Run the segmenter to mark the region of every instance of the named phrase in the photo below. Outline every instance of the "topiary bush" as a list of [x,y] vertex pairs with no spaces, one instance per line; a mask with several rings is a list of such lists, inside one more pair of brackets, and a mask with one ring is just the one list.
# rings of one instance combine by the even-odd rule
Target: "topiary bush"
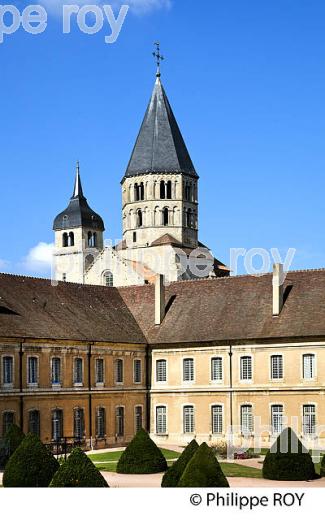
[[55,474],[51,482],[50,487],[97,487],[109,487],[106,481],[90,459],[88,457],[80,448],[74,448],[67,460],[63,463]]
[[183,474],[180,479],[177,487],[229,487],[229,484],[212,449],[208,447],[206,443],[203,443],[196,451],[186,467]]
[[117,473],[130,474],[151,474],[163,472],[167,471],[167,463],[161,451],[152,440],[146,431],[145,432],[142,428],[135,436],[124,452],[122,454],[117,465]]
[[325,477],[325,454],[322,458],[320,468],[320,475],[321,477]]
[[37,435],[30,433],[24,439],[10,458],[6,465],[3,477],[3,487],[47,487],[48,486],[59,467],[59,463],[42,443]]
[[21,443],[25,437],[25,435],[22,431],[18,426],[13,424],[9,428],[4,437],[4,442],[5,450],[3,456],[1,459],[1,467],[5,467],[5,466],[8,461],[10,457],[15,451]]
[[191,459],[196,451],[200,447],[194,438],[189,445],[186,447],[178,459],[167,471],[164,475],[162,480],[161,487],[177,487],[179,481],[188,463]]
[[278,437],[273,445],[266,455],[263,465],[263,477],[270,480],[289,481],[305,481],[314,479],[317,477],[311,455],[298,438],[295,433],[291,428],[286,428]]

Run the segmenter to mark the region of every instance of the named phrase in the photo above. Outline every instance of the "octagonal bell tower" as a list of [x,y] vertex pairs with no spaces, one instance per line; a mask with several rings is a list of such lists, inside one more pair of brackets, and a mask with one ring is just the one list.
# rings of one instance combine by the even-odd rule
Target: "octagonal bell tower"
[[[125,174],[122,180],[123,230],[123,236],[125,247],[131,249],[149,247],[167,235],[177,243],[185,247],[195,249],[198,245],[198,177],[161,81],[160,67],[158,58],[158,69],[152,95]],[[158,57],[161,57],[158,48]]]

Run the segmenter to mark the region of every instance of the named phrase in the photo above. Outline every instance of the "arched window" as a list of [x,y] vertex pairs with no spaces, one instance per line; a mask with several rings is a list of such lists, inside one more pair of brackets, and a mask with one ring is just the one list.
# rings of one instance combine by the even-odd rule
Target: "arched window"
[[144,190],[144,184],[142,181],[139,186],[139,200],[144,200],[145,197],[143,196],[145,195]]
[[93,234],[93,247],[97,247],[97,234],[95,231]]
[[64,247],[68,247],[68,235],[67,233],[63,233],[62,242],[62,246]]
[[88,247],[92,248],[97,247],[97,234],[95,231],[94,233],[90,231],[88,233]]
[[134,199],[135,201],[139,201],[139,187],[137,183],[135,183],[134,188]]
[[37,435],[38,436],[40,436],[40,412],[37,410],[31,410],[29,413],[29,418],[28,429],[29,433],[33,433]]
[[70,247],[74,246],[74,233],[72,232],[70,232],[68,238],[68,246]]
[[188,209],[186,213],[186,226],[190,228],[192,227],[192,210],[190,209]]
[[114,279],[113,274],[111,271],[106,271],[104,274],[104,282],[106,287],[113,287],[114,283]]
[[143,225],[143,215],[141,210],[138,210],[137,213],[137,227],[142,227]]
[[168,226],[169,224],[169,212],[168,208],[164,208],[163,211],[163,224],[164,226]]
[[172,199],[172,183],[173,182],[169,181],[167,183],[167,197],[165,198],[169,199]]
[[160,197],[161,199],[165,199],[166,198],[165,189],[165,181],[162,180],[160,183]]
[[84,410],[80,408],[76,408],[74,411],[74,438],[80,440],[84,437]]

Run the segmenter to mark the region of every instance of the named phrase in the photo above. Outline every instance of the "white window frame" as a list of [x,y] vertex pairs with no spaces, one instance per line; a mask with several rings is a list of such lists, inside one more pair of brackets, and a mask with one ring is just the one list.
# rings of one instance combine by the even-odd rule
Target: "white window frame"
[[[125,427],[126,419],[125,406],[123,405],[119,405],[115,406],[115,434],[116,438],[124,438],[125,436]],[[118,409],[123,409],[123,433],[121,434],[118,433],[117,422],[118,418],[117,413]]]
[[[80,440],[84,439],[85,435],[85,411],[83,407],[76,406],[73,410],[73,430],[74,438]],[[80,422],[81,435],[80,436],[76,436],[76,420],[79,420]],[[81,412],[79,419],[76,416],[76,412]]]
[[[221,403],[212,403],[210,406],[210,410],[211,430],[211,435],[215,437],[223,435],[224,431],[224,405]],[[221,431],[217,432],[214,432],[214,419],[213,410],[217,407],[221,408]]]
[[[124,368],[125,370],[124,363],[124,359],[119,357],[114,359],[114,381],[115,385],[124,385]],[[118,370],[119,362],[121,362],[122,370],[121,368],[122,374],[122,376],[121,381],[118,381]]]
[[64,410],[61,408],[56,408],[51,410],[51,434],[54,433],[55,428],[54,427],[54,415],[56,412],[60,412],[61,416],[61,422],[60,433],[62,434],[61,437],[55,438],[55,436],[53,434],[52,440],[55,442],[61,439],[64,435],[63,426],[64,428]]
[[[213,355],[210,359],[210,382],[213,384],[222,384],[224,380],[224,357],[220,355]],[[215,379],[211,376],[213,376],[213,361],[215,360],[220,360],[221,362],[221,376],[223,376],[219,379]]]
[[[100,406],[96,407],[96,438],[99,439],[104,439],[106,436],[106,408],[103,406]],[[103,411],[103,419],[102,417],[103,424],[102,422],[103,430],[103,435],[99,434],[99,413],[102,409]]]
[[3,410],[2,415],[2,433],[3,437],[5,435],[4,426],[5,425],[4,418],[6,414],[12,414],[13,418],[13,422],[9,424],[16,424],[16,412],[14,410],[10,409],[5,409],[7,410]]
[[[182,419],[183,431],[183,435],[195,435],[196,422],[195,419],[196,414],[195,413],[195,406],[191,403],[187,403],[182,405]],[[191,431],[186,431],[186,424],[185,409],[188,408],[192,410],[192,414],[190,417],[190,421],[192,421],[192,427]]]
[[[31,388],[34,387],[36,387],[35,388],[39,386],[39,369],[40,371],[39,362],[39,356],[37,355],[31,354],[27,356],[27,386]],[[36,363],[37,364],[36,371],[36,382],[30,382],[30,374],[29,367],[30,359],[31,359],[34,358],[37,360]]]
[[[38,413],[38,434],[36,435],[40,435],[40,410],[36,408],[33,408],[28,410],[28,432],[31,432],[31,431],[30,428],[30,414],[34,412]],[[33,433],[35,433],[36,432],[32,432]]]
[[[136,384],[140,385],[142,384],[143,372],[143,368],[142,359],[138,358],[134,358],[136,359],[133,359],[133,383]],[[136,378],[136,363],[139,363],[140,365],[140,377],[138,381]]]
[[[3,388],[10,389],[14,387],[15,377],[15,359],[14,355],[8,354],[3,354],[1,357],[1,370],[2,384]],[[11,383],[5,382],[5,358],[11,358],[12,362],[11,371]]]
[[[248,384],[253,382],[253,368],[254,370],[253,361],[253,356],[250,354],[247,355],[245,354],[239,356],[239,372],[240,382]],[[249,378],[243,378],[244,369],[242,369],[242,360],[246,359],[244,358],[250,359],[251,369],[251,377]]]
[[[52,357],[51,358],[51,372],[50,376],[51,378],[51,383],[52,387],[61,387],[62,383],[62,358],[59,356],[54,356]],[[56,360],[57,358],[60,362],[59,375],[59,382],[53,382],[53,361]]]
[[[143,406],[142,404],[138,404],[134,406],[134,431],[135,435],[142,427],[143,429],[143,418],[144,420],[143,411]],[[138,408],[141,408],[141,426],[138,430],[137,427],[137,415],[136,413]]]
[[[240,431],[241,435],[246,437],[252,435],[254,435],[255,428],[254,413],[254,408],[252,403],[250,402],[245,402],[241,403],[239,408],[240,420]],[[249,416],[247,412],[246,414],[246,418],[247,416],[248,420],[245,425],[246,427],[248,423],[248,427],[246,430],[244,429],[243,412],[243,408],[246,408],[245,407],[250,409],[250,414]]]
[[[281,434],[281,433],[285,428],[286,427],[286,423],[285,408],[283,403],[277,402],[279,403],[271,403],[270,406],[270,414],[271,422],[270,420],[271,432],[272,437],[276,437]],[[276,417],[282,417],[281,421],[281,425],[282,427],[280,430],[278,427],[277,431],[274,427],[274,423],[273,418],[274,420],[275,415],[273,415],[273,411],[276,407],[280,408],[281,406],[282,410],[282,414],[281,415],[278,411]],[[280,420],[278,423],[280,424]]]
[[[168,408],[167,404],[163,403],[157,403],[155,406],[155,413],[154,417],[155,425],[155,435],[160,436],[168,436]],[[158,432],[158,426],[157,417],[158,409],[160,408],[164,408],[165,410],[164,420],[165,424],[165,431],[163,432]]]
[[[273,381],[283,381],[284,377],[284,358],[283,354],[279,353],[272,353],[270,356],[270,380]],[[280,358],[281,360],[281,369],[282,373],[281,377],[275,377],[273,362],[273,360],[276,358]]]
[[[105,384],[105,361],[103,357],[96,357],[95,360],[95,381],[96,387],[103,387]],[[102,381],[99,381],[98,378],[98,365],[100,361],[102,364]]]
[[[160,359],[156,359],[155,365],[156,379],[155,377],[156,383],[166,384],[168,380],[168,363],[167,359],[163,358],[158,358]],[[158,377],[158,363],[160,362],[165,362],[165,374],[166,376],[164,380],[159,380]]]
[[[84,385],[84,360],[82,356],[75,356],[73,359],[73,386],[76,387],[83,387]],[[76,364],[77,360],[81,360],[81,382],[77,381],[76,380]]]
[[[184,384],[189,385],[195,383],[195,361],[194,357],[189,357],[187,356],[182,358],[182,380]],[[190,370],[189,374],[193,376],[191,379],[185,379],[185,362],[188,361],[192,361],[192,367]]]
[[[317,404],[313,402],[309,402],[307,403],[303,403],[301,407],[302,427],[302,434],[304,438],[311,439],[316,438],[317,426]],[[314,409],[314,414],[310,414],[309,417],[314,417],[314,431],[310,432],[306,432],[306,425],[304,419],[305,416],[304,413],[306,407],[313,407]]]
[[[317,377],[317,358],[316,353],[312,352],[304,352],[301,357],[301,366],[302,380],[305,382],[311,381],[315,381]],[[305,377],[304,361],[305,357],[305,356],[311,356],[313,360],[313,367],[312,365],[313,370],[313,374],[311,378],[307,377]]]

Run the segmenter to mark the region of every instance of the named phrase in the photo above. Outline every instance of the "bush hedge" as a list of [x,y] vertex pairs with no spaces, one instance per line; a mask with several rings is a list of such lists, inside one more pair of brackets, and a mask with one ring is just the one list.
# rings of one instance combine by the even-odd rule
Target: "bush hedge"
[[321,477],[325,477],[325,454],[322,458],[320,468],[320,475]]
[[180,479],[177,487],[229,487],[229,484],[212,449],[208,447],[206,443],[203,443],[197,450],[187,465]]
[[55,474],[51,482],[50,487],[97,487],[109,487],[106,481],[90,459],[88,457],[80,448],[74,448],[67,460],[63,463]]
[[18,426],[13,424],[9,428],[4,437],[5,451],[1,461],[1,467],[5,467],[6,464],[11,456],[15,451],[24,439],[26,435],[22,431]]
[[191,459],[196,451],[200,447],[194,438],[189,445],[186,447],[178,459],[167,471],[164,475],[162,480],[161,487],[177,487],[179,481],[188,463]]
[[6,465],[3,477],[3,487],[47,487],[48,486],[59,467],[59,463],[41,442],[37,435],[30,433],[24,439],[10,458]]
[[317,477],[311,455],[298,438],[295,433],[291,428],[286,428],[277,438],[271,449],[267,453],[263,465],[263,477],[270,480],[289,481],[304,481],[311,480]]
[[142,428],[135,436],[124,452],[122,454],[117,465],[117,473],[128,474],[151,474],[163,472],[167,471],[167,463],[161,451],[152,440],[146,431],[145,432]]

